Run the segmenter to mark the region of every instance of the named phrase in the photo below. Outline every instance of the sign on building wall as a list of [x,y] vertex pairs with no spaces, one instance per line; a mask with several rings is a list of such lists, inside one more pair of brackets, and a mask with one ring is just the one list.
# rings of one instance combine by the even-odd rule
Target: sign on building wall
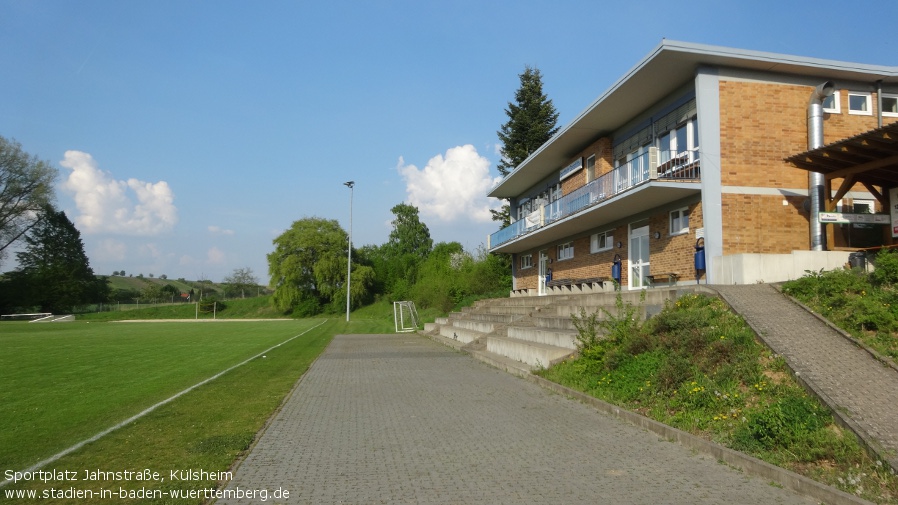
[[[819,222],[823,223],[844,224],[889,224],[890,216],[883,214],[853,213],[827,212],[819,212]],[[891,218],[893,225],[893,233],[895,233],[895,226],[897,222],[894,208]]]

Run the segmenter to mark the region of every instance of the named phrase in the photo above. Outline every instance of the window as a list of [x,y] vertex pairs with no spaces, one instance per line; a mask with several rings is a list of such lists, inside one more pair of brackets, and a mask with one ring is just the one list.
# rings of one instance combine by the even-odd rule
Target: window
[[848,92],[849,110],[849,114],[864,115],[872,115],[871,98],[871,93],[855,92]]
[[882,115],[890,117],[898,117],[898,95],[893,94],[889,94],[883,93],[882,98]]
[[676,235],[688,233],[689,229],[688,214],[688,208],[682,208],[670,212],[670,235]]
[[822,105],[824,113],[833,113],[837,114],[841,112],[840,105],[840,91],[834,91],[834,93],[828,97],[824,98]]
[[590,249],[592,253],[608,250],[612,248],[613,238],[610,231],[593,234],[590,241]]
[[693,118],[685,123],[681,124],[676,128],[666,132],[659,137],[660,163],[665,163],[673,159],[678,159],[683,162],[693,161],[694,153],[689,152],[698,149],[697,121]]
[[532,268],[533,264],[533,255],[531,254],[520,255],[520,269]]
[[588,158],[586,163],[587,173],[587,183],[595,180],[596,176],[595,172],[596,158],[594,154]]
[[569,242],[567,243],[558,245],[557,250],[557,260],[560,261],[574,258],[574,249],[573,242]]

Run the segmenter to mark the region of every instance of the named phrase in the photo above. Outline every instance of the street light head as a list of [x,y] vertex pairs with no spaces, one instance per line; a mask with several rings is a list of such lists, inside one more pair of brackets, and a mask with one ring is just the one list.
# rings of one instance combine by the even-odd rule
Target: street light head
[[351,189],[354,185],[354,181],[348,181],[343,184]]

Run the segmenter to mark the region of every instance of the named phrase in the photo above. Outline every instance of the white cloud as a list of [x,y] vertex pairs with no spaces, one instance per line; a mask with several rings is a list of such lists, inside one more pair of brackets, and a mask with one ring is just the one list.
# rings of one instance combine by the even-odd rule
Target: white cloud
[[115,180],[110,173],[100,170],[90,154],[78,151],[68,150],[60,164],[72,171],[62,187],[72,193],[79,213],[73,220],[83,233],[112,233],[141,236],[154,235],[171,230],[178,221],[177,209],[173,204],[174,196],[166,181],[152,183],[131,179],[125,181]]
[[126,258],[127,248],[126,244],[117,240],[111,239],[105,239],[99,242],[99,245],[96,250],[96,258],[101,261],[121,261]]
[[444,221],[451,222],[458,219],[485,222],[491,221],[490,209],[498,209],[501,205],[501,201],[486,197],[487,192],[502,178],[491,178],[489,173],[490,161],[477,153],[476,149],[470,144],[447,149],[445,156],[438,155],[430,159],[424,169],[420,170],[413,165],[405,165],[403,158],[399,159],[398,171],[405,180],[409,203],[417,207],[423,216],[435,216]]
[[224,252],[216,247],[211,247],[207,252],[207,259],[209,264],[214,265],[224,265],[226,260]]
[[235,234],[234,230],[220,228],[219,226],[212,225],[208,227],[208,231],[213,234],[227,235],[231,236]]

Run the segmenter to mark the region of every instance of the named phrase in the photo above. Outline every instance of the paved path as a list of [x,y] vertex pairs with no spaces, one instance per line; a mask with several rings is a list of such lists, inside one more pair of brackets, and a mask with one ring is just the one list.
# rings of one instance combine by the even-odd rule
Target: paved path
[[[746,475],[643,430],[479,362],[418,335],[394,335],[338,335],[309,370],[236,473],[227,490],[288,490],[289,500],[268,499],[265,503],[328,504],[346,503],[485,504],[501,503],[614,504],[808,504],[814,501]],[[221,500],[217,503],[263,503],[259,499]]]
[[848,414],[848,421],[856,425],[894,468],[898,467],[898,371],[882,364],[861,348],[768,285],[756,284],[737,286],[712,286],[745,319],[776,353],[782,355],[794,371],[820,395],[829,398],[828,402],[836,411]]

